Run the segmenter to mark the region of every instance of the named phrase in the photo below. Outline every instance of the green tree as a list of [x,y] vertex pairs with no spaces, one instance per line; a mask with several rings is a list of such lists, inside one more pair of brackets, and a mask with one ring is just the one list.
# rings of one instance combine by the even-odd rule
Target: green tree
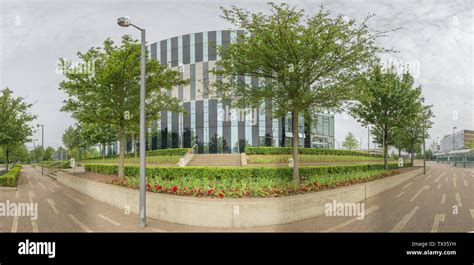
[[342,143],[342,146],[347,149],[349,150],[356,149],[359,145],[359,143],[355,137],[352,133],[353,132],[349,132]]
[[118,137],[118,133],[115,127],[109,124],[99,123],[87,123],[82,125],[82,133],[84,137],[89,139],[89,143],[92,145],[100,144],[101,148],[102,157],[105,158],[105,150],[107,145],[117,141]]
[[29,160],[29,153],[28,149],[25,144],[21,143],[19,143],[13,148],[10,157],[11,159],[14,163],[19,162],[28,162]]
[[[300,183],[298,159],[298,117],[309,110],[338,109],[345,100],[351,99],[359,95],[352,82],[376,60],[376,53],[384,50],[375,45],[375,40],[384,33],[370,33],[367,25],[368,17],[358,26],[354,20],[345,20],[342,14],[334,17],[322,7],[314,16],[305,16],[304,11],[285,4],[278,5],[270,3],[270,15],[259,13],[251,13],[235,6],[230,9],[222,8],[224,19],[247,33],[239,34],[236,42],[219,47],[218,51],[221,57],[214,72],[219,77],[213,85],[224,99],[239,107],[260,108],[263,102],[270,102],[274,117],[282,117],[291,112],[292,119],[293,151],[293,177],[296,182]],[[244,82],[243,76],[251,76],[258,81],[251,84]]]
[[400,126],[403,133],[397,134],[397,138],[396,140],[402,143],[402,148],[404,148],[407,152],[411,154],[411,161],[413,165],[414,153],[419,153],[415,150],[421,146],[424,140],[429,137],[427,134],[428,129],[432,127],[433,122],[431,120],[434,116],[431,110],[431,104],[426,106],[421,106],[421,109],[410,118],[405,120]]
[[[80,146],[80,134],[79,130],[75,127],[73,126],[69,126],[65,131],[62,136],[62,141],[65,146],[69,152],[69,154],[72,158],[74,156],[73,153],[75,148]],[[78,158],[80,157],[75,157]]]
[[28,139],[32,134],[33,130],[30,124],[36,117],[36,116],[28,112],[29,108],[33,105],[25,102],[23,97],[14,97],[12,90],[6,88],[0,91],[0,145],[5,152],[6,167],[7,171],[10,157],[9,156],[12,150],[28,141]]
[[401,128],[403,124],[410,120],[419,113],[422,105],[421,87],[413,87],[414,81],[412,76],[406,72],[399,76],[393,67],[384,70],[380,65],[376,65],[365,77],[360,79],[358,83],[361,89],[365,93],[366,97],[361,97],[350,109],[352,115],[365,126],[372,125],[372,132],[375,142],[382,144],[383,149],[385,169],[388,169],[388,157],[387,150],[389,145],[393,139],[389,138],[397,128]]
[[45,151],[43,155],[43,161],[47,161],[52,160],[54,152],[55,152],[55,149],[53,147],[49,146],[45,149]]
[[[101,123],[116,127],[119,135],[120,147],[118,175],[121,179],[124,175],[124,155],[126,136],[126,130],[130,125],[139,123],[140,81],[140,43],[127,35],[122,38],[121,44],[117,47],[112,40],[108,39],[104,42],[103,48],[92,48],[84,53],[79,52],[78,57],[87,64],[94,63],[94,73],[83,73],[61,58],[61,62],[66,80],[60,83],[60,88],[69,96],[61,110],[71,112],[73,117],[80,123]],[[165,109],[172,111],[182,111],[178,98],[169,98],[168,93],[173,87],[186,84],[186,80],[180,80],[178,72],[168,69],[155,60],[148,59],[146,63],[146,100],[147,119],[156,119],[159,112]]]

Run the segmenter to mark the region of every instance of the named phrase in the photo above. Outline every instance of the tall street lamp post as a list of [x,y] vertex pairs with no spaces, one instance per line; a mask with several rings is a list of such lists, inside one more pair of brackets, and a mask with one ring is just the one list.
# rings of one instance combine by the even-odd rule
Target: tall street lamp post
[[423,120],[423,175],[427,174],[426,173],[426,151],[425,146],[426,130],[426,122],[427,121]]
[[452,135],[453,141],[452,140],[453,145],[452,147],[454,152],[455,148],[455,138],[454,137],[455,129],[457,129],[457,127],[453,127],[453,133]]
[[140,148],[140,173],[139,214],[139,224],[141,228],[145,228],[146,224],[146,193],[145,186],[146,182],[145,169],[145,157],[146,147],[145,138],[146,140],[145,131],[145,105],[146,89],[145,85],[146,63],[146,49],[145,34],[145,30],[131,23],[130,17],[120,17],[117,21],[118,25],[125,27],[132,26],[137,29],[141,31],[141,76],[140,83],[141,81],[140,92],[140,138],[139,142]]
[[41,127],[42,129],[42,134],[41,132],[42,137],[42,141],[41,146],[42,146],[41,159],[41,165],[42,169],[41,170],[41,174],[44,175],[44,125],[40,124],[38,124],[37,127]]

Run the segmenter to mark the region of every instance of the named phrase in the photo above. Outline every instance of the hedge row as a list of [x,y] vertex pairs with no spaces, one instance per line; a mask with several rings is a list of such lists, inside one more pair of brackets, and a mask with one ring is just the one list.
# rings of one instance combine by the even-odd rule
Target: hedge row
[[65,169],[70,168],[70,162],[68,161],[56,161],[52,163],[50,163],[47,165],[45,165],[46,167],[57,168]]
[[[149,177],[172,178],[188,177],[199,178],[217,179],[234,178],[286,178],[291,179],[292,175],[292,168],[256,167],[193,167],[172,167],[146,167],[146,175]],[[366,164],[362,165],[343,165],[321,166],[316,166],[300,167],[300,175],[304,177],[325,174],[344,173],[365,171],[385,168],[383,164]],[[118,166],[114,165],[93,164],[85,165],[85,172],[91,172],[114,175],[118,174]],[[125,166],[125,176],[135,177],[139,177],[139,166]],[[389,169],[393,169],[397,168],[397,163],[389,163]],[[410,166],[410,163],[405,163],[406,166]]]
[[18,178],[20,173],[21,165],[17,165],[12,168],[5,174],[1,176],[0,177],[0,187],[16,187]]
[[[146,151],[146,156],[183,156],[190,150],[187,148],[176,148],[174,149],[163,149]],[[133,153],[127,153],[126,155],[125,153],[125,158],[131,158],[135,156],[135,154]],[[105,156],[105,159],[112,158],[117,158],[120,156],[118,155],[111,155],[109,156]],[[102,156],[98,157],[89,158],[86,160],[91,160],[102,159],[104,158]]]
[[[344,150],[329,149],[309,148],[298,148],[299,154],[316,155],[336,155],[359,156],[364,156],[381,157],[381,155],[371,154],[362,151]],[[245,150],[246,154],[251,155],[273,155],[288,154],[292,154],[292,147],[246,147]]]

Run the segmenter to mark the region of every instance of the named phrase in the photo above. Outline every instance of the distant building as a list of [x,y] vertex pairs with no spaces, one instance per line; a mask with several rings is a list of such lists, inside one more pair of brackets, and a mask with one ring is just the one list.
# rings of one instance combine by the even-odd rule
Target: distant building
[[[459,131],[454,133],[454,135],[452,134],[445,136],[442,140],[441,138],[440,146],[438,152],[442,153],[451,151],[455,150],[468,149],[472,148],[474,144],[474,131],[472,130],[461,130]],[[454,140],[453,142],[453,138],[454,136]]]
[[59,148],[58,150],[53,153],[53,160],[61,160],[59,161],[67,160],[67,151],[64,149]]

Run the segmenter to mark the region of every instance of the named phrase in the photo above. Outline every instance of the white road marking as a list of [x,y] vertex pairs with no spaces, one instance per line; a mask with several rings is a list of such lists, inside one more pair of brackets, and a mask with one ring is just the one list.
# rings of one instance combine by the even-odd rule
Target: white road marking
[[18,220],[18,215],[15,215],[13,221],[12,228],[11,232],[17,232]]
[[472,218],[474,219],[474,209],[471,209],[469,210]]
[[438,182],[439,182],[439,181],[441,177],[440,175],[438,178],[433,181]]
[[32,202],[33,204],[33,197],[36,197],[34,191],[30,190],[28,192],[28,196],[31,204]]
[[83,223],[77,219],[74,215],[70,214],[68,214],[68,215],[72,221],[78,225],[86,232],[93,232],[93,230],[91,229]]
[[458,203],[458,206],[461,207],[462,207],[462,203],[461,199],[460,194],[456,192],[455,195],[456,199]]
[[38,185],[42,187],[43,189],[47,190],[47,189],[44,184],[43,184],[40,182],[38,182]]
[[67,193],[64,193],[65,195],[81,205],[86,205],[86,203],[78,198],[74,197],[71,195]]
[[441,183],[439,183],[437,189],[440,189],[441,187]]
[[402,192],[395,197],[398,198],[404,194],[406,192]]
[[55,213],[57,214],[60,212],[56,209],[55,205],[55,202],[51,199],[46,199],[48,203]]
[[403,186],[402,189],[404,189],[411,185],[412,183],[413,182],[409,182],[409,183]]
[[427,190],[431,188],[431,185],[426,185],[420,189],[411,199],[410,201],[414,201],[424,190]]
[[[323,231],[326,232],[332,232],[337,230],[343,227],[353,223],[357,221],[359,219],[355,218],[351,218],[351,219],[340,224],[329,228]],[[374,212],[379,209],[379,206],[375,205],[371,207],[365,212],[365,216],[366,216]]]
[[115,226],[120,226],[121,224],[103,215],[99,214],[98,213],[98,217],[99,217],[111,223],[112,224],[117,225]]
[[446,176],[445,181],[448,182],[448,177],[447,178]]
[[426,177],[425,176],[425,180],[427,180],[433,176],[429,175]]
[[443,193],[441,201],[441,204],[445,204],[446,196],[446,195],[447,194]]
[[457,187],[456,183],[456,179],[454,177],[453,180],[453,185],[455,189]]
[[394,228],[392,228],[391,232],[400,232],[405,226],[413,216],[419,208],[418,206],[415,206],[409,213],[404,216],[400,222],[396,224]]
[[443,214],[436,214],[433,225],[431,231],[432,232],[438,232],[439,222],[444,222],[445,220],[445,215]]
[[19,198],[19,191],[16,191],[15,194],[15,199],[18,200]]
[[38,228],[35,220],[31,220],[32,224],[33,232],[38,232]]
[[464,178],[463,180],[464,184],[467,188],[468,184],[467,182]]

